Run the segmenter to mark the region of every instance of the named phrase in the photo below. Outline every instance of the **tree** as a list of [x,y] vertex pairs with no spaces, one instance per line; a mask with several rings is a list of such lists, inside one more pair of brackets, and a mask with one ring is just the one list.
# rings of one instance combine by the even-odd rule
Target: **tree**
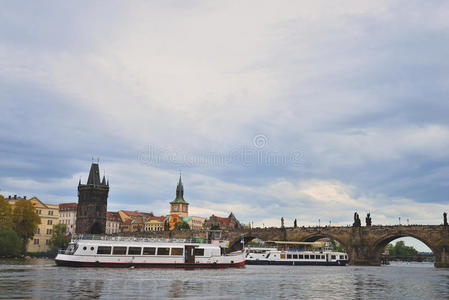
[[418,252],[414,247],[405,245],[404,241],[399,241],[393,246],[392,244],[388,244],[386,248],[389,252],[389,255],[394,256],[409,256],[416,255]]
[[181,230],[185,229],[189,230],[190,228],[189,224],[186,222],[179,222],[175,223],[174,229],[177,230]]
[[30,200],[20,200],[15,203],[12,218],[13,229],[22,240],[23,251],[24,250],[29,239],[33,237],[38,226],[41,222],[39,215],[36,212]]
[[0,257],[15,257],[21,254],[22,248],[23,248],[22,243],[22,241],[15,231],[10,228],[6,227],[0,227]]
[[71,239],[70,237],[66,237],[67,228],[65,224],[58,224],[53,226],[53,231],[52,236],[50,242],[50,247],[49,254],[52,255],[56,255],[58,250],[62,248],[66,248]]
[[12,226],[12,211],[11,206],[5,198],[1,195],[0,196],[0,228],[2,227],[6,227],[11,228]]

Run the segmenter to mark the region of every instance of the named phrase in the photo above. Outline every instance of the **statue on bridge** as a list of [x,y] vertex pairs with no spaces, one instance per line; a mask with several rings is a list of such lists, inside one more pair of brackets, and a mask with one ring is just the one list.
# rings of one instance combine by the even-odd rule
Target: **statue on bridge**
[[371,218],[370,213],[368,213],[366,219],[366,226],[369,227],[371,226],[372,222]]
[[444,226],[448,227],[446,226],[448,226],[447,217],[447,213],[445,212],[443,213],[444,221]]
[[357,212],[355,212],[354,215],[354,220],[353,227],[361,227],[361,222],[359,216]]
[[281,228],[284,228],[284,219],[285,218],[281,217]]
[[294,228],[297,228],[297,219],[295,219],[294,222]]

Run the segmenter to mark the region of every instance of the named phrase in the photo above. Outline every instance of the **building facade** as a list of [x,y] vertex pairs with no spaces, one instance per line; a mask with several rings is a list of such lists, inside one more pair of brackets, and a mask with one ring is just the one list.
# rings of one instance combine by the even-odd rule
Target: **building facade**
[[67,229],[67,233],[71,233],[72,234],[76,232],[76,221],[77,207],[77,203],[62,203],[60,204],[59,205],[59,223],[61,224],[65,224]]
[[145,232],[162,232],[164,229],[164,222],[159,220],[153,219],[151,219],[146,222],[145,223]]
[[53,232],[53,226],[59,224],[59,206],[56,204],[46,204],[39,200],[38,198],[34,197],[28,200],[24,197],[18,197],[15,194],[14,197],[9,196],[7,200],[13,208],[16,203],[21,200],[30,201],[32,204],[36,212],[41,218],[41,223],[39,224],[33,237],[27,244],[27,252],[44,252],[48,251],[50,247],[50,243]]
[[99,165],[96,163],[92,163],[88,179],[86,184],[81,184],[81,179],[78,186],[78,203],[76,221],[76,234],[104,234],[106,231],[106,223],[107,201],[109,189],[109,185],[104,176],[102,182],[100,179]]
[[206,220],[203,225],[203,229],[212,230],[230,230],[241,229],[242,225],[240,223],[236,218],[232,212],[231,212],[229,216],[226,218],[213,215]]
[[121,230],[121,220],[120,216],[118,212],[107,212],[106,227],[106,234],[110,234],[119,233]]
[[188,221],[186,222],[188,223],[191,230],[199,230],[203,229],[203,225],[206,219],[207,218],[195,216],[190,216]]

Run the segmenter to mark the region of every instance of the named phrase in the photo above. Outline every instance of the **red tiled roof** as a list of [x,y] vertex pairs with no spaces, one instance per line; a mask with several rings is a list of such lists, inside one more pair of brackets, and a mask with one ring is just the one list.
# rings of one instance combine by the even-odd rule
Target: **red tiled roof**
[[122,220],[121,219],[119,215],[118,212],[107,212],[106,214],[106,218],[110,220],[118,221]]
[[72,210],[76,210],[77,208],[77,203],[60,203],[59,206],[59,210],[67,210],[65,211]]
[[223,222],[227,224],[229,224],[231,220],[230,218],[216,217],[217,218],[219,222]]
[[165,216],[150,216],[149,219],[151,220],[155,220],[163,222],[165,220]]
[[153,213],[148,213],[136,211],[132,211],[122,210],[122,212],[131,217],[143,216],[144,217],[149,217],[153,216]]

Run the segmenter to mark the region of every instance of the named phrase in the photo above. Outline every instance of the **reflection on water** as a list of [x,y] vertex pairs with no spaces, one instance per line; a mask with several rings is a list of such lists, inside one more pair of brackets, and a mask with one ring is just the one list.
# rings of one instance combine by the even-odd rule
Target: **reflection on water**
[[386,299],[440,299],[449,297],[449,270],[435,269],[432,264],[420,263],[393,263],[389,266],[375,267],[333,267],[311,266],[248,266],[242,269],[216,270],[129,269],[73,268],[56,267],[50,259],[31,259],[29,260],[0,260],[0,299],[140,299],[163,298],[244,299]]

